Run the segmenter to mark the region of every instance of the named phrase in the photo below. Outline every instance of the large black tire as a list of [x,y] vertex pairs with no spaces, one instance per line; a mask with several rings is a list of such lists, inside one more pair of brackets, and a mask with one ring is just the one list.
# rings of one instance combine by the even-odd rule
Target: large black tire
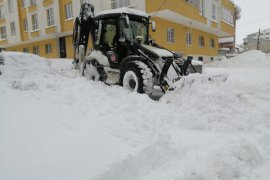
[[105,72],[104,67],[97,62],[97,60],[93,59],[94,60],[89,60],[85,61],[85,63],[83,69],[82,75],[86,77],[87,79],[95,81],[101,81],[106,82],[107,78],[107,76]]
[[98,72],[96,67],[90,62],[86,62],[83,68],[83,76],[87,77],[86,78],[86,79],[95,81],[99,81],[100,77],[100,74]]
[[139,61],[134,61],[127,64],[126,65],[124,69],[122,69],[122,70],[120,78],[120,84],[125,88],[131,91],[134,91],[140,93],[145,93],[149,95],[153,92],[153,84],[154,86],[153,79],[153,75],[150,68],[144,63]]

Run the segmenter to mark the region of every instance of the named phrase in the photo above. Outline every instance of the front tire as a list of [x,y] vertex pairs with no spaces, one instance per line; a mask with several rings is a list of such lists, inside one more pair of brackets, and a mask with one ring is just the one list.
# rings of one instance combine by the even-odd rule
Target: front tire
[[122,71],[121,74],[121,83],[125,89],[129,90],[130,91],[141,93],[145,93],[149,95],[153,92],[153,75],[150,68],[144,63],[139,61],[135,61],[128,63]]

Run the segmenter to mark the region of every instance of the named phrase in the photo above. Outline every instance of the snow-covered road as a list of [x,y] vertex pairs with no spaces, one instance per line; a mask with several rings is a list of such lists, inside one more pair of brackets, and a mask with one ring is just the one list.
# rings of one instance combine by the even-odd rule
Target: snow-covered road
[[99,82],[88,81],[71,68],[71,60],[48,60],[29,54],[6,52],[1,54],[6,58],[5,66],[0,67],[3,73],[0,77],[0,179],[7,180],[25,179],[30,180],[57,180],[61,179],[70,180],[228,180],[236,179],[245,180],[269,180],[270,173],[270,57],[258,51],[250,51],[230,60],[209,64],[205,69],[205,74],[220,73],[229,73],[229,78],[225,83],[215,82],[207,83],[200,81],[199,75],[192,75],[196,81],[167,94],[161,98],[159,102],[151,100],[148,96],[129,92],[118,86],[109,87]]

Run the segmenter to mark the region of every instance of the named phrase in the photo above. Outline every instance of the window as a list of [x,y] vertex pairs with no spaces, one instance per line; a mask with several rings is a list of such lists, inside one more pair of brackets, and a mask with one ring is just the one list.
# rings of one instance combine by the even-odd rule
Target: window
[[198,8],[200,7],[200,3],[199,0],[184,0],[188,3],[189,3]]
[[175,41],[174,36],[174,29],[170,28],[168,28],[167,31],[167,42],[172,43],[176,42]]
[[30,0],[30,6],[32,6],[37,5],[37,4],[36,0]]
[[0,8],[0,19],[1,19],[5,18],[3,5],[1,5]]
[[205,16],[205,0],[201,0],[200,5],[200,11],[202,16]]
[[25,53],[29,53],[29,48],[23,48],[23,52]]
[[1,28],[0,26],[0,39],[3,40],[7,39],[6,28],[6,26],[2,26]]
[[186,34],[186,45],[187,45],[191,46],[192,44],[192,33],[188,32]]
[[11,34],[12,36],[16,35],[16,33],[15,22],[10,22],[10,26]]
[[8,0],[8,5],[9,11],[10,13],[14,11],[14,4],[13,0]]
[[215,48],[215,41],[212,37],[210,40],[210,48]]
[[21,0],[21,7],[24,8],[26,7],[26,3],[25,0]]
[[123,7],[130,6],[130,0],[111,0],[111,8],[114,9]]
[[111,0],[111,7],[112,9],[116,9],[118,7],[117,0]]
[[51,8],[47,10],[47,26],[51,26],[55,25],[54,19],[54,15],[53,8]]
[[33,14],[32,17],[32,29],[33,31],[38,29],[38,18],[37,14]]
[[25,32],[29,31],[28,30],[28,23],[27,19],[23,19],[23,27]]
[[[102,46],[107,49],[111,49],[111,48],[115,47],[116,43],[116,25],[117,24],[115,19],[109,19],[100,21],[99,20],[100,24],[100,28],[101,26],[104,31],[100,32],[98,36],[100,36],[97,38],[101,41],[99,41]],[[132,23],[132,22],[133,21],[129,22]],[[125,36],[125,37],[129,38],[126,36]],[[125,35],[127,35],[126,33]],[[124,35],[124,32],[123,33]]]
[[86,3],[90,4],[92,0],[80,0],[80,4],[85,3]]
[[199,36],[199,42],[198,40],[199,44],[199,47],[204,47],[205,43],[204,42],[204,36]]
[[66,4],[65,7],[66,19],[72,19],[73,18],[73,14],[72,5],[70,2],[70,4]]
[[212,19],[212,20],[216,21],[217,19],[217,6],[214,4],[212,4],[212,17],[211,15]]
[[270,38],[268,37],[266,37],[266,40],[269,40]]
[[222,10],[222,20],[232,25],[234,24],[234,22],[233,13],[226,8],[223,7]]
[[51,54],[52,52],[52,44],[46,44],[45,47],[45,53],[47,54]]
[[187,60],[193,60],[193,56],[187,56]]
[[40,51],[39,53],[39,46],[34,46],[33,49],[33,53],[37,55],[39,55]]

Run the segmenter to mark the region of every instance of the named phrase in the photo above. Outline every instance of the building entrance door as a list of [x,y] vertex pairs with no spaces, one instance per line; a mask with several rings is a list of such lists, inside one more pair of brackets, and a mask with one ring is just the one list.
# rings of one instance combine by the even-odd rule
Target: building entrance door
[[60,50],[60,58],[66,58],[67,57],[66,48],[66,42],[65,37],[61,37],[59,38]]

